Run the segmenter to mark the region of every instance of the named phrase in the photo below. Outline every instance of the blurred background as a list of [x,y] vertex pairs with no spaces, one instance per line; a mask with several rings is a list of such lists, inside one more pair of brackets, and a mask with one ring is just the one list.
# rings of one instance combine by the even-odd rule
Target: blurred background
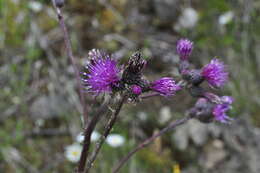
[[[175,46],[178,39],[186,37],[194,41],[194,49],[191,60],[195,68],[200,68],[214,57],[218,57],[229,65],[230,77],[230,82],[218,93],[222,95],[232,95],[235,99],[235,103],[230,115],[235,119],[230,126],[217,123],[205,124],[192,120],[173,131],[157,139],[154,143],[137,153],[123,168],[121,172],[128,173],[178,173],[176,168],[180,167],[182,173],[260,173],[260,167],[260,52],[260,0],[254,0],[132,0],[67,0],[64,9],[64,14],[72,40],[74,53],[79,62],[83,67],[87,60],[87,52],[93,48],[101,49],[113,54],[122,63],[126,62],[129,56],[138,49],[149,62],[145,71],[146,78],[153,80],[161,76],[174,76],[178,79],[177,65],[179,60],[175,50]],[[80,143],[82,139],[79,133],[83,130],[79,110],[81,109],[76,89],[76,84],[72,66],[66,54],[62,34],[57,22],[56,16],[50,1],[42,0],[0,0],[0,161],[0,173],[71,173],[75,167],[81,147]],[[168,99],[158,97],[145,100],[137,104],[129,104],[124,107],[109,139],[104,145],[92,171],[99,173],[107,173],[116,162],[140,142],[165,126],[172,120],[181,118],[186,110],[192,106],[196,100],[183,91],[175,97]],[[96,128],[95,134],[92,138],[93,144],[102,132],[105,119]],[[89,101],[93,98],[89,95]]]

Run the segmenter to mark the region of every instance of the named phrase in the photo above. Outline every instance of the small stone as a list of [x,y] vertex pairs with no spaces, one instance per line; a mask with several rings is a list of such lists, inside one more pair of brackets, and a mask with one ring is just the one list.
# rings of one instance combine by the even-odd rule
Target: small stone
[[181,1],[179,0],[153,0],[154,8],[155,8],[156,16],[159,18],[160,22],[171,22],[175,20],[176,19],[179,12],[179,8],[178,8]]
[[168,122],[171,118],[171,111],[169,106],[166,106],[162,107],[160,111],[159,122],[160,124],[164,124]]
[[59,95],[54,95],[52,96],[42,96],[36,99],[32,104],[30,108],[30,115],[31,115],[33,119],[41,119],[43,120],[61,116],[65,114],[70,111],[71,105],[67,103],[63,96]]
[[189,137],[188,126],[184,125],[176,129],[175,133],[173,134],[172,139],[174,143],[178,149],[184,151],[188,146]]
[[190,120],[188,123],[189,129],[189,133],[190,137],[197,146],[201,146],[207,142],[208,138],[208,134],[207,125],[204,124],[194,119],[195,120]]

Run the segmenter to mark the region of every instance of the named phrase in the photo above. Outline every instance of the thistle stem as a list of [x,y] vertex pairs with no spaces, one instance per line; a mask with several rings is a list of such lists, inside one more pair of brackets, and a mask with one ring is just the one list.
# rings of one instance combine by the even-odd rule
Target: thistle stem
[[159,96],[161,94],[157,93],[152,93],[148,94],[141,96],[141,99],[145,99],[150,98],[155,96]]
[[81,173],[84,172],[85,167],[87,158],[89,153],[91,139],[91,135],[95,127],[98,122],[108,109],[107,108],[108,103],[104,103],[94,115],[90,122],[87,125],[87,127],[84,132],[84,136],[83,147],[80,158],[77,169],[76,170],[77,173]]
[[98,154],[106,138],[110,132],[115,123],[120,112],[123,106],[123,105],[127,98],[128,97],[124,95],[120,101],[114,113],[110,116],[109,120],[106,125],[105,128],[105,130],[103,134],[97,143],[92,154],[90,158],[87,162],[87,166],[85,172],[86,173],[88,173],[92,166],[93,166],[93,162],[95,161]]
[[71,62],[74,70],[77,81],[77,86],[79,90],[79,94],[80,100],[82,107],[82,112],[84,120],[84,124],[86,125],[88,120],[88,112],[85,101],[84,97],[84,93],[82,89],[81,88],[81,80],[79,70],[78,71],[76,60],[73,54],[70,38],[67,28],[65,24],[64,18],[61,11],[61,8],[57,6],[55,0],[52,0],[53,5],[55,9],[58,19],[61,30],[62,29],[64,40],[65,45],[67,54],[70,59]]
[[131,151],[124,157],[120,160],[118,164],[114,167],[113,172],[113,173],[117,173],[124,164],[138,151],[149,145],[154,140],[158,137],[162,135],[170,130],[171,130],[193,118],[193,116],[189,115],[185,117],[176,121],[172,121],[168,126],[164,128],[160,131],[152,136],[141,143],[135,148]]

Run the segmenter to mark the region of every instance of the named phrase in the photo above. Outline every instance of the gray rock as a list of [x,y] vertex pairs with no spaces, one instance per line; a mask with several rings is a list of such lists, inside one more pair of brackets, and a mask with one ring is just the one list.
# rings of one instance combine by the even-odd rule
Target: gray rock
[[189,128],[189,135],[190,137],[197,146],[201,146],[201,145],[205,144],[208,138],[208,132],[209,134],[207,127],[207,125],[200,122],[194,119],[195,120],[190,120],[187,124]]
[[214,123],[210,123],[212,124],[208,124],[208,130],[211,135],[215,138],[219,137],[221,134],[221,127]]
[[174,143],[179,150],[185,150],[188,146],[188,140],[189,136],[188,135],[188,130],[189,132],[188,126],[182,125],[184,126],[181,126],[177,128],[176,129],[175,133],[172,135],[172,139]]
[[206,169],[209,170],[214,168],[219,163],[224,160],[224,159],[227,155],[227,153],[224,148],[223,145],[224,145],[222,141],[217,139],[208,144],[204,147],[204,151],[203,154],[199,155],[201,156],[199,157],[204,159],[200,159],[200,165]]
[[154,8],[156,12],[157,17],[162,21],[165,22],[174,22],[174,18],[175,20],[179,12],[179,0],[153,0]]
[[57,95],[54,95],[50,96],[42,96],[38,98],[33,102],[31,107],[30,108],[30,115],[31,115],[33,119],[47,119],[60,116],[66,113],[70,110],[71,107],[62,96]]

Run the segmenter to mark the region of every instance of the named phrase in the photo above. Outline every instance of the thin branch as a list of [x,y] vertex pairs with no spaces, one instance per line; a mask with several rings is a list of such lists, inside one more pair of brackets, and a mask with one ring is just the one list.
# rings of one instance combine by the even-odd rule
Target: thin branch
[[159,96],[161,94],[157,93],[151,93],[144,95],[140,96],[141,99],[145,99],[150,98],[155,96]]
[[98,154],[106,138],[110,132],[115,123],[118,116],[121,110],[123,105],[127,98],[128,97],[124,95],[120,101],[118,105],[118,106],[115,111],[111,116],[105,127],[105,130],[103,134],[100,138],[95,147],[89,160],[88,160],[86,169],[85,173],[89,173],[88,172],[91,168],[93,166],[93,162],[95,161]]
[[68,130],[53,128],[54,129],[51,128],[47,129],[38,129],[27,131],[25,133],[25,137],[32,137],[30,138],[39,137],[48,137],[63,136],[69,136],[70,134]]
[[81,87],[81,79],[79,71],[77,67],[76,59],[75,58],[73,54],[71,43],[69,35],[67,28],[65,24],[64,18],[61,11],[61,8],[57,6],[55,0],[52,0],[53,5],[56,11],[58,19],[60,26],[61,30],[62,28],[64,38],[64,42],[66,47],[67,55],[68,55],[73,66],[73,70],[74,70],[77,81],[77,85],[79,90],[79,94],[80,100],[82,107],[82,112],[84,119],[84,124],[86,125],[88,120],[88,116],[86,104],[85,105],[84,93]]
[[113,173],[117,173],[124,164],[138,151],[142,149],[148,145],[152,142],[153,142],[153,140],[162,135],[168,131],[173,129],[182,124],[183,124],[192,118],[194,117],[191,115],[189,115],[185,117],[176,121],[172,121],[168,126],[164,128],[160,131],[144,141],[131,151],[123,158],[120,160],[118,164],[114,167],[113,172]]

